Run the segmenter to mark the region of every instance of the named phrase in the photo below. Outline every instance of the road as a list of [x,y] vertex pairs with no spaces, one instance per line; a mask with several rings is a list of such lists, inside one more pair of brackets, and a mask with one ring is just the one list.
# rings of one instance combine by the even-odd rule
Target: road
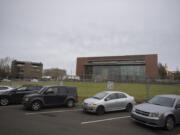
[[83,113],[81,108],[77,107],[70,109],[65,107],[47,108],[37,112],[28,111],[23,109],[22,105],[11,105],[9,106],[0,106],[0,134],[3,135],[74,135],[72,134],[79,135],[180,135],[180,125],[176,126],[173,131],[167,131],[163,129],[153,128],[136,123],[131,120],[129,113],[122,111],[108,113],[102,116],[98,116],[94,114],[87,114]]

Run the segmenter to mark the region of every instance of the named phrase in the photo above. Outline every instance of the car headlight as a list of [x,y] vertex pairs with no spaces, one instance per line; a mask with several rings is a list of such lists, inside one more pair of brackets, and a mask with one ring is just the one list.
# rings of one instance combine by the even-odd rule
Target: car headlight
[[25,101],[29,101],[29,98],[25,98]]
[[152,117],[156,117],[160,118],[164,115],[161,113],[150,113],[149,116]]
[[95,107],[98,106],[96,105],[98,104],[96,104],[92,103],[88,105]]

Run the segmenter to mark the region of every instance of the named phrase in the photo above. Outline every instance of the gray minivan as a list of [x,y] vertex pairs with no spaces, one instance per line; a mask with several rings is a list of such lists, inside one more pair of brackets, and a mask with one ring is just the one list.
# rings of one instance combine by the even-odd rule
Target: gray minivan
[[132,119],[138,122],[149,126],[158,127],[164,127],[168,130],[172,130],[176,124],[180,123],[180,96],[176,95],[158,95],[154,97],[146,102],[145,103],[134,106],[134,107],[131,113]]

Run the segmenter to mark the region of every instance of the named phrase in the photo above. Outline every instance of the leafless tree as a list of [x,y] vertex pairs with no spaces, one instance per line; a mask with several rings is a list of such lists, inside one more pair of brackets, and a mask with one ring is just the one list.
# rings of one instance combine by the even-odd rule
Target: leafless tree
[[62,80],[63,76],[67,75],[66,74],[66,70],[57,68],[53,68],[49,69],[45,69],[43,75],[46,76],[50,76],[53,78],[51,79]]
[[11,75],[11,66],[12,58],[8,57],[4,57],[6,58],[0,58],[0,78],[9,78]]

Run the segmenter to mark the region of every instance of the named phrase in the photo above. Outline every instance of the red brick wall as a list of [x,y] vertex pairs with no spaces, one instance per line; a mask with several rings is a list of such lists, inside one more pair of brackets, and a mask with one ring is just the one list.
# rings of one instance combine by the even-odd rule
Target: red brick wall
[[81,76],[84,74],[84,64],[88,62],[88,60],[108,60],[125,59],[144,59],[146,62],[146,73],[148,78],[153,78],[151,79],[158,78],[159,74],[158,76],[158,69],[157,65],[158,63],[158,59],[156,54],[152,54],[150,55],[136,55],[120,56],[113,56],[97,57],[81,57],[77,58],[76,73],[76,75]]
[[152,79],[159,78],[158,67],[158,57],[155,53],[155,55],[146,55],[146,72],[147,78]]
[[84,75],[84,64],[88,62],[88,58],[77,58],[76,71],[76,75],[80,76]]

